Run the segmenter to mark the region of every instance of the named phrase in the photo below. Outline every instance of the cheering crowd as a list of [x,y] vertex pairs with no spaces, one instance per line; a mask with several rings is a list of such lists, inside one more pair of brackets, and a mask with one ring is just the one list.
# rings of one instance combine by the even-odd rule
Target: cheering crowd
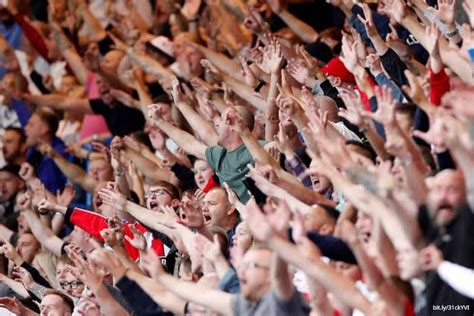
[[347,316],[473,315],[474,311],[474,104],[474,0],[293,1],[273,0],[7,0],[0,3],[0,315],[98,316],[166,315]]

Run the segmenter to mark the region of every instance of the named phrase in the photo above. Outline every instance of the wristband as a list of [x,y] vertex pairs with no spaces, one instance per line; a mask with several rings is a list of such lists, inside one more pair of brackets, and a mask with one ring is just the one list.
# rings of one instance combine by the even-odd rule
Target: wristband
[[258,92],[256,93],[260,92],[260,91],[265,84],[266,84],[264,80],[260,79],[259,80],[259,81],[257,85],[254,89],[254,92]]
[[453,30],[446,33],[445,34],[446,37],[449,38],[456,36],[458,34],[458,30],[456,29]]

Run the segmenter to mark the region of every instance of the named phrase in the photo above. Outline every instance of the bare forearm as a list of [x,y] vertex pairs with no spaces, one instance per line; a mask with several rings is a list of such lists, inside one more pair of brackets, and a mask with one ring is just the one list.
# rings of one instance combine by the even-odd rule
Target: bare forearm
[[383,275],[374,263],[372,259],[370,258],[362,247],[359,241],[355,241],[357,242],[350,244],[350,248],[351,248],[357,260],[357,262],[364,274],[364,279],[371,288],[377,291],[384,281]]
[[144,156],[133,150],[127,150],[126,152],[127,156],[131,159],[140,172],[146,177],[155,181],[164,181],[173,183],[177,183],[176,182],[173,176],[173,172],[172,171],[159,168],[157,164],[150,160],[144,157]]
[[255,161],[264,164],[272,166],[276,169],[280,169],[280,167],[276,161],[267,152],[258,142],[248,128],[244,128],[246,129],[242,131],[241,136],[242,140]]
[[224,55],[206,47],[199,45],[193,45],[196,49],[200,51],[205,57],[207,59],[215,66],[222,71],[228,75],[233,77],[239,80],[244,80],[240,74],[241,69],[238,63]]
[[62,52],[62,56],[63,55],[72,71],[78,80],[82,85],[85,85],[87,80],[87,76],[89,71],[85,65],[81,57],[73,50],[69,48]]
[[74,182],[78,184],[89,193],[93,193],[97,183],[95,179],[88,175],[82,168],[75,164],[69,162],[65,158],[58,154],[54,154],[52,157],[55,163],[64,175],[70,179]]
[[307,146],[307,150],[311,150],[315,153],[319,152],[318,146],[314,139],[312,134],[308,131],[308,122],[309,122],[307,118],[302,111],[298,110],[297,111],[292,118],[293,122],[299,131],[302,133],[304,141]]
[[141,274],[134,272],[130,271],[126,273],[130,279],[136,282],[156,303],[166,310],[170,311],[176,315],[181,315],[183,314],[186,301],[168,291],[156,281]]
[[131,60],[141,67],[146,73],[151,75],[156,76],[165,89],[171,85],[169,80],[173,74],[171,71],[164,67],[158,62],[149,56],[143,53],[138,53],[129,48],[128,55]]
[[272,141],[274,136],[278,131],[278,108],[276,104],[276,99],[278,91],[277,84],[279,79],[279,75],[275,73],[271,73],[271,78],[269,91],[267,97],[267,103],[265,113],[265,140]]
[[147,119],[148,117],[148,105],[152,104],[153,100],[150,95],[147,88],[144,84],[144,83],[138,80],[135,80],[135,89],[137,90],[140,102],[140,107],[142,112]]
[[386,53],[388,49],[388,45],[386,43],[381,37],[378,33],[371,36],[370,35],[370,39],[372,43],[373,44],[378,56],[382,56]]
[[295,246],[288,241],[278,237],[273,237],[269,243],[270,247],[279,254],[282,259],[302,270],[319,283],[328,291],[336,295],[348,305],[367,313],[370,308],[370,304],[355,287],[354,283],[337,272],[328,265],[319,260],[314,261],[307,258],[297,250]]
[[370,126],[369,126],[366,131],[365,135],[370,144],[376,153],[382,160],[386,160],[390,158],[391,156],[386,150],[384,144],[385,146],[385,143],[383,139],[375,130],[375,129]]
[[93,36],[92,40],[95,41],[99,41],[103,39],[107,36],[107,34],[105,30],[97,19],[89,10],[86,6],[82,12],[82,16],[85,23],[90,32]]
[[55,213],[53,216],[51,224],[51,228],[54,234],[57,235],[61,232],[64,227],[64,215],[59,213]]
[[257,109],[265,113],[266,103],[265,99],[255,96],[254,90],[241,81],[240,81],[233,76],[225,75],[223,73],[223,79],[228,86],[240,97],[249,103]]
[[195,137],[188,133],[168,123],[160,120],[159,125],[160,129],[167,134],[170,138],[174,140],[178,146],[188,153],[205,160],[205,154],[206,146],[203,144],[197,141]]
[[86,113],[92,112],[89,105],[89,101],[86,99],[76,99],[56,94],[51,94],[47,95],[24,95],[24,99],[28,102],[34,103],[39,106],[48,107],[52,107],[56,109],[63,110],[71,110]]
[[152,211],[133,202],[127,201],[125,208],[128,213],[141,223],[148,227],[156,230],[161,231],[162,225],[164,221],[161,213]]
[[231,268],[229,264],[225,258],[221,254],[213,263],[214,267],[219,278],[220,279],[222,279],[224,276]]
[[[309,207],[308,205],[318,204],[322,204],[331,206],[335,206],[334,202],[329,200],[325,197],[320,194],[319,193],[305,187],[301,184],[297,185],[284,179],[279,178],[277,181],[277,185],[279,186],[294,198],[300,201],[299,207],[304,210],[303,206]],[[287,195],[286,198],[290,198]]]
[[58,237],[48,228],[44,226],[36,215],[31,211],[25,211],[23,213],[33,234],[36,238],[46,249],[59,256],[61,256],[61,249],[64,242]]
[[232,315],[231,300],[232,295],[225,293],[221,291],[208,289],[196,284],[179,280],[170,275],[164,274],[159,277],[159,282],[166,288],[185,300],[193,302],[207,307],[223,315]]
[[[440,47],[440,52],[441,58],[445,65],[452,69],[461,79],[468,83],[472,83],[473,81],[472,72],[470,63],[462,58],[458,53],[457,49],[451,48],[445,39],[441,38],[439,43]],[[403,20],[402,24],[418,41],[423,47],[427,48],[427,42],[425,36],[425,30],[424,26],[420,25],[416,19],[416,18],[410,15]]]
[[317,40],[318,34],[312,27],[296,17],[286,10],[284,10],[278,15],[296,35],[302,39],[305,43],[311,43]]
[[13,291],[17,294],[22,298],[25,299],[30,297],[30,296],[25,288],[22,284],[22,283],[17,282],[5,276],[3,276],[1,282],[2,282],[6,285]]
[[222,96],[220,95],[215,94],[211,94],[210,100],[211,100],[213,105],[217,110],[219,113],[223,113],[229,106],[224,100]]
[[274,254],[272,260],[272,266],[271,270],[272,276],[272,286],[274,291],[279,299],[284,301],[288,301],[292,296],[295,290],[288,270],[288,264],[284,261],[278,255]]
[[115,175],[114,176],[114,182],[117,183],[119,188],[120,192],[126,196],[129,196],[130,192],[130,188],[126,178],[125,173],[122,168],[122,170],[116,171],[118,170],[114,170]]
[[192,128],[199,136],[201,140],[205,142],[205,144],[209,146],[213,146],[217,145],[218,141],[218,136],[213,126],[207,121],[198,114],[189,104],[182,102],[177,102],[176,105]]
[[101,312],[102,312],[106,315],[122,316],[126,316],[130,315],[113,297],[104,285],[101,285],[98,289],[94,289],[95,298],[96,297],[100,303]]

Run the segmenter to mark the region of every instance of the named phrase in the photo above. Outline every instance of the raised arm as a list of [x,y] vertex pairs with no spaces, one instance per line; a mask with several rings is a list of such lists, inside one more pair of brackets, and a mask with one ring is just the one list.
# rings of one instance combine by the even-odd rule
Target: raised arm
[[86,67],[83,60],[79,55],[63,32],[62,28],[54,21],[50,23],[51,27],[55,40],[61,53],[67,62],[69,66],[80,83],[84,85],[86,83],[87,77],[89,71]]
[[274,13],[283,20],[292,31],[306,43],[312,43],[318,39],[318,34],[312,27],[296,17],[288,11],[286,7],[284,7],[281,0],[267,0],[267,2]]
[[79,184],[83,189],[90,193],[93,193],[96,186],[97,182],[94,178],[88,175],[86,171],[77,165],[70,162],[61,155],[48,146],[50,148],[44,152],[47,155],[52,159],[53,159],[55,163],[64,175],[70,179],[75,183]]
[[89,104],[89,99],[82,99],[74,98],[57,94],[39,95],[23,94],[22,97],[25,101],[33,103],[39,106],[44,106],[51,107],[58,110],[70,110],[85,113],[92,113],[92,110]]
[[[309,258],[294,245],[284,238],[273,232],[271,227],[266,220],[264,214],[255,212],[261,212],[255,204],[253,206],[247,205],[247,209],[252,218],[249,222],[249,227],[256,238],[266,242],[280,257],[288,263],[300,269],[320,284],[328,291],[336,295],[346,304],[363,312],[367,313],[370,308],[370,304],[357,289],[354,283],[340,274],[333,268],[322,261],[317,257]],[[307,238],[301,238],[304,245],[309,248],[316,248]],[[258,221],[257,225],[251,223]],[[261,221],[267,224],[263,226]]]
[[175,185],[179,184],[179,181],[175,175],[171,170],[164,169],[159,167],[156,163],[148,159],[138,152],[131,148],[127,148],[125,152],[126,156],[133,161],[138,170],[140,170],[146,177],[151,179],[155,181],[166,181],[171,183]]
[[187,301],[193,302],[207,307],[223,315],[233,315],[231,305],[232,295],[221,291],[207,288],[191,282],[186,282],[176,278],[171,275],[167,274],[162,270],[154,277],[163,287]]
[[[308,204],[327,204],[326,203],[333,205],[331,202],[312,190],[308,189],[301,185],[297,186],[284,180],[278,179],[272,179],[276,183],[272,183],[267,179],[265,178],[262,171],[255,168],[250,168],[250,175],[260,190],[268,196],[283,200],[287,202],[293,212],[299,212],[303,214],[306,213],[311,212],[311,206]],[[286,189],[291,189],[291,192],[295,193],[302,190],[301,194],[297,197],[289,193]],[[261,169],[265,171],[271,172],[271,166],[267,166]],[[270,174],[269,178],[274,178],[276,177]],[[279,185],[284,184],[285,189]],[[298,197],[303,198],[301,201]],[[315,195],[311,194],[313,191]]]
[[260,111],[264,112],[266,107],[266,102],[264,98],[256,94],[254,90],[242,81],[235,78],[235,75],[229,75],[219,70],[212,64],[207,60],[202,60],[201,63],[206,69],[210,74],[214,76],[216,80],[225,82],[227,86],[233,90],[237,95]]
[[178,296],[167,290],[164,287],[154,280],[150,278],[138,273],[134,271],[128,271],[126,275],[132,280],[136,282],[158,305],[167,310],[170,311],[176,315],[182,315],[186,304],[186,301]]
[[151,114],[154,124],[164,132],[169,137],[175,141],[178,146],[188,153],[197,157],[205,160],[205,153],[207,146],[198,141],[194,136],[176,127],[170,123],[165,121],[162,117],[162,112],[159,106],[156,106],[150,109]]
[[[415,14],[409,11],[405,4],[402,0],[395,0],[388,5],[386,10],[394,19],[408,30],[418,41],[423,47],[428,48],[426,39],[425,26],[419,23]],[[469,62],[461,57],[458,53],[458,48],[452,48],[444,38],[441,38],[439,43],[440,47],[440,53],[443,63],[450,68],[463,80],[468,83],[472,83],[473,81],[471,66]],[[421,5],[419,0],[416,5]]]
[[367,33],[371,41],[374,46],[377,53],[380,56],[384,55],[388,50],[388,46],[382,38],[378,32],[375,26],[373,19],[371,10],[367,4],[362,4],[362,8],[364,13],[365,19],[359,16],[359,20],[363,23]]
[[388,280],[383,275],[373,260],[368,255],[359,241],[354,225],[347,220],[342,223],[341,229],[342,237],[350,246],[356,257],[358,265],[360,266],[363,272],[365,281],[371,288],[379,293],[381,297],[388,305],[390,310],[395,314],[403,314],[405,296]]
[[171,80],[173,73],[167,68],[166,68],[157,61],[145,53],[139,52],[130,47],[112,34],[108,34],[113,40],[117,49],[122,51],[126,53],[132,62],[136,64],[141,68],[148,74],[156,77],[165,89],[169,88],[171,84]]
[[58,256],[61,256],[61,250],[64,244],[63,240],[56,236],[52,231],[52,230],[43,225],[38,217],[34,212],[30,211],[24,211],[24,215],[32,232],[36,238],[42,245],[45,248],[49,251]]
[[111,206],[116,210],[120,212],[125,212],[129,214],[134,218],[144,225],[154,230],[161,231],[164,226],[163,223],[167,223],[171,220],[165,213],[152,211],[148,209],[137,204],[127,200],[125,196],[119,193],[106,189],[102,189],[99,191],[99,195],[102,199],[104,203]]
[[199,115],[187,101],[177,78],[175,77],[172,82],[172,93],[175,104],[183,115],[192,128],[199,136],[203,140],[205,144],[209,146],[213,146],[217,145],[218,141],[218,136],[213,126],[207,121]]

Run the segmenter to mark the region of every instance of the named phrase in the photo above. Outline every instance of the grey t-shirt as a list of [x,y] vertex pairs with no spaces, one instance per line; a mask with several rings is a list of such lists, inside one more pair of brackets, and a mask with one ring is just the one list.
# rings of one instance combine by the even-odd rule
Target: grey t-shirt
[[280,300],[273,291],[268,293],[256,304],[251,302],[239,295],[235,295],[232,299],[232,309],[234,315],[245,316],[289,316],[287,315],[296,316],[304,316],[308,315],[310,310],[299,293],[295,291],[291,299],[285,302]]

